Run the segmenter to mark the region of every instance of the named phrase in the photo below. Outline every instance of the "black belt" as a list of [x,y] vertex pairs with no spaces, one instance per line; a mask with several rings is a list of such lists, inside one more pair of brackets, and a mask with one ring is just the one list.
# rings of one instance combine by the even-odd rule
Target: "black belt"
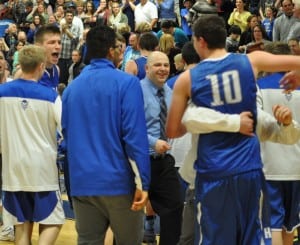
[[160,160],[166,158],[166,156],[169,154],[165,153],[161,154],[155,153],[153,154],[151,154],[150,157],[151,160]]

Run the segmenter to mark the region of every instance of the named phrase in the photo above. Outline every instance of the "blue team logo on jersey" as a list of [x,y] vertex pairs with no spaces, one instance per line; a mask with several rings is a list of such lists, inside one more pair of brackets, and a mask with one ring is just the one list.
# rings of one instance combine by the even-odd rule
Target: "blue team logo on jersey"
[[21,105],[24,110],[26,110],[28,106],[28,101],[24,99],[24,100],[21,101]]

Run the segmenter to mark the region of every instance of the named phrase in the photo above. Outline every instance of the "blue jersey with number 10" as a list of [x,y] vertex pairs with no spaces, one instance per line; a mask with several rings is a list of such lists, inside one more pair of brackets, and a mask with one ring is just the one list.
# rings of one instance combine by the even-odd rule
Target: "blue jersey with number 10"
[[[223,113],[238,114],[244,111],[250,111],[256,123],[256,84],[251,65],[246,55],[238,54],[227,54],[226,56],[216,59],[207,59],[203,61],[190,71],[191,77],[191,88],[192,100],[195,105],[214,109]],[[195,167],[197,171],[203,178],[216,179],[249,171],[262,168],[262,164],[260,156],[260,148],[257,136],[252,137],[246,136],[239,133],[230,133],[216,132],[214,133],[202,134],[199,140],[197,156]]]

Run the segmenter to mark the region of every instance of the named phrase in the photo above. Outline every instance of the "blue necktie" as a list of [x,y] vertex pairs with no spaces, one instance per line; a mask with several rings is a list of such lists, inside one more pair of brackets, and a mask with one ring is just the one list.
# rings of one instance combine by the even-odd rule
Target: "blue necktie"
[[157,92],[157,96],[159,97],[160,107],[159,120],[160,118],[160,139],[165,140],[167,140],[165,129],[167,113],[167,106],[165,102],[164,92],[163,88],[160,88]]

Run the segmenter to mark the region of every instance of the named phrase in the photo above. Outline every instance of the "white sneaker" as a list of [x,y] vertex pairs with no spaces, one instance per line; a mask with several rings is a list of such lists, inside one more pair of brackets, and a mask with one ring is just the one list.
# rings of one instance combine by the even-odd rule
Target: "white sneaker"
[[2,228],[0,234],[0,241],[14,241],[14,227],[12,226],[2,226]]

